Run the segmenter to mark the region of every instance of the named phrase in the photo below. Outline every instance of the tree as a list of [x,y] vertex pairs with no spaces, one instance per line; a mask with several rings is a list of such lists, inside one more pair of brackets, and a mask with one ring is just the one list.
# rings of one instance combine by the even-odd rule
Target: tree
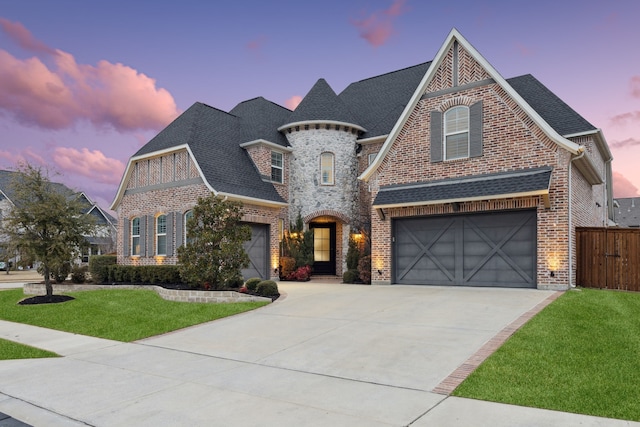
[[205,198],[199,198],[197,204],[193,209],[193,216],[189,218],[186,225],[188,238],[187,244],[178,248],[178,254],[179,266],[182,279],[193,286],[208,284],[211,289],[217,289],[241,275],[241,269],[249,266],[249,258],[243,247],[243,243],[251,239],[251,228],[247,225],[241,225],[241,203],[221,199],[212,194]]
[[94,232],[94,221],[92,216],[83,214],[83,206],[76,194],[61,184],[52,183],[42,168],[23,163],[19,168],[10,185],[13,195],[12,200],[14,204],[3,224],[5,232],[12,244],[26,254],[41,263],[41,271],[44,277],[47,297],[51,299],[53,292],[50,276],[58,267],[70,262],[79,249],[87,244],[86,237]]

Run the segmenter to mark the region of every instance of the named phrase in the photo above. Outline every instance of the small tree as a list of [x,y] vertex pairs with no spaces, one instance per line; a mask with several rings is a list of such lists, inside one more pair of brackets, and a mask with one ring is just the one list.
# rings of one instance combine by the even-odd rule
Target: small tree
[[76,194],[64,186],[52,183],[45,172],[39,167],[23,164],[19,168],[11,183],[13,207],[4,221],[4,230],[12,244],[19,247],[21,251],[41,263],[41,270],[44,277],[47,297],[52,298],[53,292],[50,277],[54,268],[72,260],[77,251],[88,243],[85,236],[93,234],[95,228],[93,216],[83,214],[83,206]]
[[199,198],[197,204],[193,209],[193,215],[187,222],[186,226],[189,239],[187,244],[178,248],[178,258],[180,265],[180,273],[183,280],[192,285],[209,283],[212,289],[220,288],[227,282],[241,275],[241,269],[247,267],[249,263],[249,258],[243,247],[243,243],[251,239],[251,228],[246,225],[241,225],[241,204],[237,202],[222,200],[212,194],[205,198]]

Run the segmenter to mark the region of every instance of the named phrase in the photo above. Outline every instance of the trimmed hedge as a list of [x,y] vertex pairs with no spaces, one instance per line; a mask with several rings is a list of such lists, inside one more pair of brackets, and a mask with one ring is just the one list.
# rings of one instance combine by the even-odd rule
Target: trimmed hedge
[[356,282],[359,278],[359,274],[358,270],[352,269],[343,273],[343,283],[348,284],[352,284]]
[[71,281],[76,284],[80,284],[85,283],[87,278],[88,266],[84,265],[80,266],[81,265],[75,265],[72,267],[71,274]]
[[256,288],[256,292],[259,296],[268,297],[274,297],[279,296],[279,293],[277,283],[271,280],[265,280],[258,283]]
[[89,272],[94,283],[99,284],[103,284],[109,280],[109,272],[108,270],[109,266],[115,265],[117,261],[117,256],[113,255],[94,255],[89,258]]
[[152,265],[142,266],[120,265],[110,265],[108,268],[108,282],[127,283],[159,284],[178,284],[182,283],[179,271],[178,266],[174,265]]
[[250,291],[256,291],[258,285],[262,280],[262,279],[254,277],[249,279],[245,282],[245,287]]

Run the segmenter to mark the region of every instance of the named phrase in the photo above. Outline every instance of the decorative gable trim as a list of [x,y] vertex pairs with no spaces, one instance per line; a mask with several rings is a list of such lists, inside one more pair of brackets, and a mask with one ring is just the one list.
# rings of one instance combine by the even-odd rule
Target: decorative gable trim
[[263,146],[267,147],[272,150],[284,153],[290,153],[294,150],[290,147],[285,147],[281,145],[262,139],[258,139],[256,140],[247,142],[240,144],[240,148],[241,147],[246,149],[255,146]]
[[557,133],[511,86],[483,56],[454,28],[449,34],[437,53],[426,73],[389,135],[382,147],[379,154],[369,167],[358,178],[367,182],[380,166],[408,120],[418,103],[425,93],[427,88],[443,63],[455,41],[488,73],[488,77],[493,79],[523,110],[544,133],[553,141],[561,147],[573,154],[578,154],[584,151],[584,147],[577,144],[565,138]]

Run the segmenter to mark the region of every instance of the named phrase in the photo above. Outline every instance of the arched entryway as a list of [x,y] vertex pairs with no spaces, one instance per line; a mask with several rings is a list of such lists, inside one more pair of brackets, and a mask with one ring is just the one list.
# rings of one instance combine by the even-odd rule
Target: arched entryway
[[325,210],[306,216],[304,220],[310,230],[313,231],[313,244],[314,258],[313,273],[316,275],[336,275],[341,276],[344,271],[345,265],[345,257],[348,246],[349,227],[348,220],[344,215],[339,212]]

